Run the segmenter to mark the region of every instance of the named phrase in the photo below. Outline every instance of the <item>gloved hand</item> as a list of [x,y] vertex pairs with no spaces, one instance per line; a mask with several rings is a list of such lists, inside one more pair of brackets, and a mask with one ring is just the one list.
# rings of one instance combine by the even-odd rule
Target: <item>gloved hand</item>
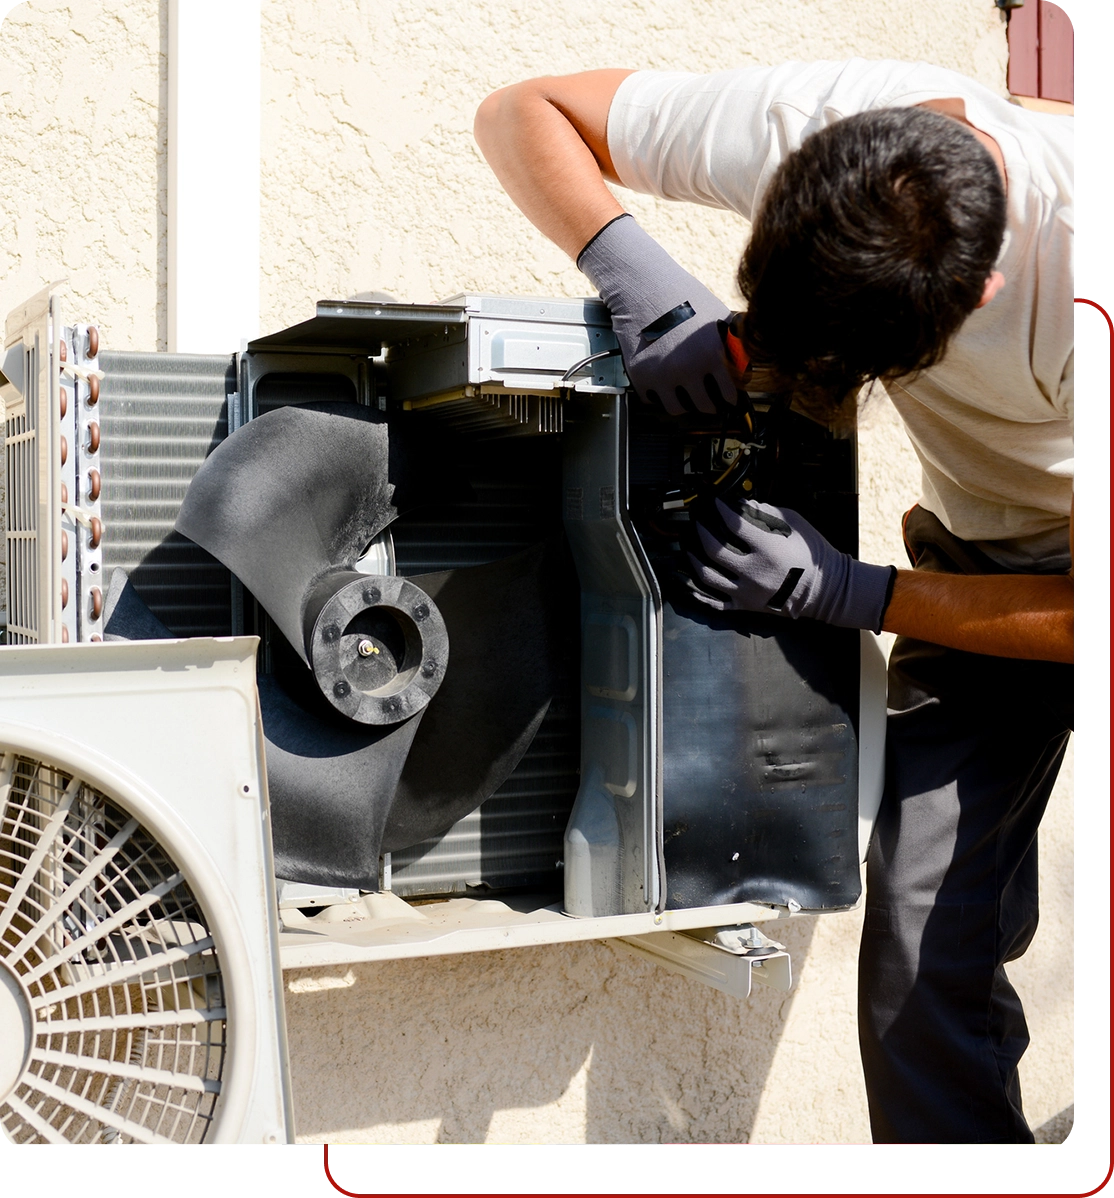
[[642,397],[662,405],[671,416],[696,409],[709,415],[736,401],[736,385],[730,374],[719,324],[731,314],[726,306],[676,262],[627,213],[604,227],[581,252],[576,263],[596,288],[609,309],[629,381]]
[[711,567],[689,553],[694,579],[701,587],[691,592],[696,599],[717,610],[765,611],[796,618],[804,616],[837,626],[869,629],[879,633],[896,572],[894,567],[867,564],[837,550],[795,511],[746,500],[736,510],[716,499],[716,506],[726,532],[720,536],[698,522],[696,531]]

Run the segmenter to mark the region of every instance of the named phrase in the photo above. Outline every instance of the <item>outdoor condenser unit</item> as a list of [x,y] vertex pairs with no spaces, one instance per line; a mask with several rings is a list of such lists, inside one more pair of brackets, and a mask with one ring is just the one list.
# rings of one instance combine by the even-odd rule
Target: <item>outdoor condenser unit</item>
[[[6,340],[8,647],[1,651],[0,1026],[20,1048],[0,1057],[0,1122],[15,1140],[287,1139],[291,1134],[277,968],[605,938],[738,996],[756,979],[788,988],[789,957],[754,925],[795,914],[846,910],[860,899],[859,870],[881,789],[885,683],[883,659],[871,635],[770,616],[711,613],[691,599],[682,568],[693,521],[717,497],[753,497],[796,507],[842,549],[857,550],[854,440],[810,421],[776,396],[753,394],[725,416],[667,418],[629,392],[606,309],[597,301],[464,295],[438,305],[323,301],[312,320],[217,356],[109,352],[91,325],[66,324],[49,290],[9,317]],[[185,1030],[204,1043],[168,1064],[167,1040]],[[213,718],[230,691],[241,695],[235,718]]]

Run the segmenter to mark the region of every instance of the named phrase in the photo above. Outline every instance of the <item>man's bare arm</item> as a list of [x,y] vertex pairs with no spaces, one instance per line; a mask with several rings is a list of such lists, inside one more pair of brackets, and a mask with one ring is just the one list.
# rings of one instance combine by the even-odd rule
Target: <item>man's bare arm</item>
[[899,570],[891,599],[883,621],[883,630],[958,649],[997,656],[1066,662],[1073,662],[1073,638],[1074,582],[1069,575],[1008,575],[966,576]]
[[604,178],[617,182],[607,143],[606,130],[608,112],[617,87],[631,72],[627,70],[599,70],[568,76],[533,79],[501,89],[486,98],[477,111],[474,133],[479,147],[511,199],[539,230],[574,258],[601,227],[625,211],[605,186]]

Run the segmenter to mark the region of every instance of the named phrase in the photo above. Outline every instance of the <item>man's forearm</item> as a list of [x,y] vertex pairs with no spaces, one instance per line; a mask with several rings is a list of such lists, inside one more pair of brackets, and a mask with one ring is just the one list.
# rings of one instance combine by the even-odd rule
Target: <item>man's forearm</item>
[[1011,575],[965,576],[899,570],[882,625],[883,630],[958,649],[997,656],[1066,662],[1073,662],[1073,579],[1066,575]]
[[604,175],[614,176],[606,144],[607,112],[616,87],[630,71],[611,70],[590,72],[581,75],[530,80],[495,92],[480,105],[475,122],[475,137],[484,156],[512,200],[539,230],[574,258],[598,230],[624,210],[605,185]]

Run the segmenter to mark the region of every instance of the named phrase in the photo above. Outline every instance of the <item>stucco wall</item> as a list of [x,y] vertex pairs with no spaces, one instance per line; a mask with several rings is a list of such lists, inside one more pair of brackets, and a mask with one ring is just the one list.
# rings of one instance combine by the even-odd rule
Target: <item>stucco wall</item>
[[[701,3],[490,0],[481,6],[464,0],[263,0],[262,328],[269,331],[308,317],[316,300],[379,289],[418,302],[468,290],[579,295],[585,283],[568,261],[529,226],[499,190],[471,141],[471,114],[489,90],[525,76],[606,66],[707,69],[796,58],[863,56],[928,59],[1004,88],[1005,30],[991,0],[935,0],[932,5],[896,6],[889,0],[705,0]],[[430,1141],[862,1141],[869,1138],[855,1039],[854,968],[860,915],[797,920],[786,932],[798,980],[789,996],[761,989],[741,1004],[597,943],[288,974],[287,1009],[299,1132],[306,1140]],[[0,41],[0,228],[8,252],[0,257],[0,312],[62,275],[72,316],[99,321],[108,348],[165,348],[166,5],[148,0],[36,0],[13,10]],[[1030,1120],[1040,1125],[1071,1104],[1071,783],[1065,770],[1042,833],[1044,921],[1030,955],[1011,970],[1026,998],[1034,1038],[1023,1072]],[[861,444],[864,558],[901,561],[896,521],[917,494],[917,466],[893,410],[882,396],[864,416]],[[624,197],[642,221],[680,260],[731,302],[731,274],[746,232],[742,221],[724,214]],[[236,186],[232,148],[214,143],[214,185]]]

